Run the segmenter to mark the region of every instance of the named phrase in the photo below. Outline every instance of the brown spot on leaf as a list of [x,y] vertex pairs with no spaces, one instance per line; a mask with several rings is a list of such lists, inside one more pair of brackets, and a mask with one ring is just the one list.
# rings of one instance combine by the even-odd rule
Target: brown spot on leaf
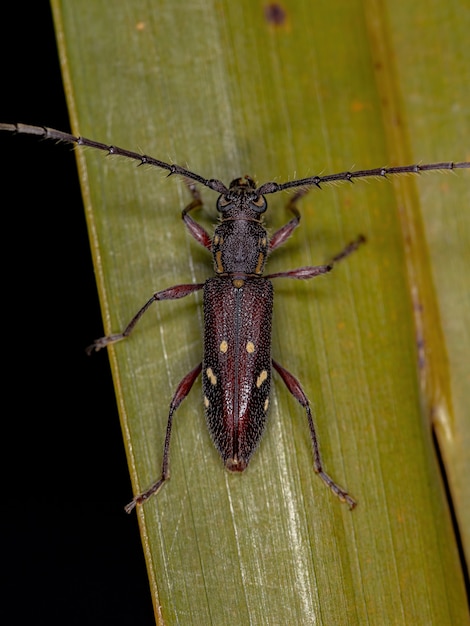
[[268,23],[275,26],[280,26],[284,24],[286,20],[286,12],[284,8],[278,3],[271,3],[266,5],[264,11],[265,17]]

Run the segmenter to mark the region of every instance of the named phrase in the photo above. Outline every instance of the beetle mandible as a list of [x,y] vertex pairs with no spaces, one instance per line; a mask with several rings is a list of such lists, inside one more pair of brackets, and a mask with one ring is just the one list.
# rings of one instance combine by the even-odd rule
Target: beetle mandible
[[[264,433],[269,404],[272,367],[277,371],[289,391],[306,411],[313,450],[314,470],[337,497],[353,509],[357,502],[325,472],[309,401],[298,380],[271,357],[271,326],[273,302],[272,278],[310,279],[329,272],[339,262],[356,250],[366,240],[362,235],[350,243],[326,265],[301,267],[293,270],[263,275],[266,260],[269,254],[283,244],[299,224],[300,216],[296,203],[311,188],[326,183],[426,171],[470,168],[470,162],[447,162],[350,171],[322,176],[313,176],[281,183],[267,182],[258,187],[250,176],[234,179],[228,188],[219,180],[205,178],[181,166],[164,162],[152,157],[53,129],[28,125],[0,123],[0,131],[32,135],[96,149],[124,157],[165,170],[187,180],[193,201],[181,212],[187,230],[197,242],[210,250],[213,256],[215,276],[202,283],[176,285],[153,294],[121,333],[100,338],[87,348],[87,352],[97,351],[129,336],[140,319],[154,301],[179,299],[203,289],[204,323],[204,359],[181,380],[170,404],[160,478],[146,490],[136,496],[125,508],[128,513],[158,492],[169,477],[169,450],[173,415],[202,371],[203,400],[209,431],[227,469],[234,472],[242,472],[247,466]],[[288,189],[298,189],[286,206],[294,216],[269,238],[262,221],[268,205],[264,196]],[[209,188],[219,194],[216,206],[221,218],[212,238],[188,213],[203,204],[196,183]]]

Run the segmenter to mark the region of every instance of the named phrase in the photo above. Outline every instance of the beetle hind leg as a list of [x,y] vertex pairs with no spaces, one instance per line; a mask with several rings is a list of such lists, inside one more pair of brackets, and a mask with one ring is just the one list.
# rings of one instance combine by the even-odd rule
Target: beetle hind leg
[[305,410],[307,415],[313,449],[314,459],[314,470],[322,480],[341,501],[347,504],[350,509],[353,509],[358,503],[324,471],[315,427],[309,403],[307,398],[298,380],[289,372],[273,360],[272,362],[274,369],[278,372],[289,391]]
[[171,434],[173,414],[189,393],[194,383],[200,374],[202,367],[202,363],[200,363],[181,380],[173,397],[170,406],[165,439],[162,466],[162,473],[160,479],[143,492],[133,498],[134,499],[125,506],[125,511],[129,513],[138,505],[143,503],[160,490],[163,485],[170,477],[169,466],[169,449]]

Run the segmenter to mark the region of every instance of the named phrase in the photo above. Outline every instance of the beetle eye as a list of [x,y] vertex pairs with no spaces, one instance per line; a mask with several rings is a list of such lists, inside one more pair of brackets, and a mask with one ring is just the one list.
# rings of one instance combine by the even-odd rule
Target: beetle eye
[[220,212],[224,212],[224,211],[228,209],[226,208],[233,204],[231,199],[228,196],[220,195],[217,201],[217,210]]
[[251,202],[252,208],[258,212],[261,213],[265,212],[267,208],[267,203],[264,197],[265,196],[259,195],[252,199]]

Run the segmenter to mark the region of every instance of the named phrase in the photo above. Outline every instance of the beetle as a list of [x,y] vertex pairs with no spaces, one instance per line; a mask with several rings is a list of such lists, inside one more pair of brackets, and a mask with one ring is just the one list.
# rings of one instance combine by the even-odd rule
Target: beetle
[[[271,330],[273,303],[273,288],[271,280],[277,278],[310,279],[330,272],[334,266],[355,251],[366,239],[361,235],[350,243],[326,265],[302,267],[287,271],[263,275],[268,255],[282,245],[298,226],[301,218],[296,203],[313,187],[319,188],[325,183],[436,170],[470,169],[470,162],[447,162],[350,171],[321,176],[313,176],[281,183],[268,182],[258,186],[250,176],[234,179],[227,188],[219,179],[208,179],[176,164],[169,164],[156,158],[46,127],[0,123],[0,131],[30,135],[96,149],[165,170],[184,179],[192,196],[192,202],[181,211],[184,224],[193,238],[212,253],[215,275],[203,283],[179,284],[155,293],[137,312],[122,332],[98,339],[86,349],[88,353],[100,350],[129,336],[142,316],[155,301],[180,299],[198,291],[203,290],[204,326],[204,359],[181,380],[170,403],[160,478],[125,506],[128,513],[157,493],[169,477],[169,452],[173,415],[202,372],[203,401],[209,432],[226,468],[233,472],[242,472],[246,468],[264,433],[269,405],[272,368],[278,373],[289,391],[306,411],[313,451],[314,470],[335,495],[352,510],[357,502],[347,491],[336,483],[324,469],[309,401],[298,380],[271,357]],[[294,217],[269,237],[263,223],[263,216],[268,207],[265,195],[296,188],[287,206]],[[219,193],[216,205],[221,219],[212,236],[188,214],[202,205],[197,183]]]

